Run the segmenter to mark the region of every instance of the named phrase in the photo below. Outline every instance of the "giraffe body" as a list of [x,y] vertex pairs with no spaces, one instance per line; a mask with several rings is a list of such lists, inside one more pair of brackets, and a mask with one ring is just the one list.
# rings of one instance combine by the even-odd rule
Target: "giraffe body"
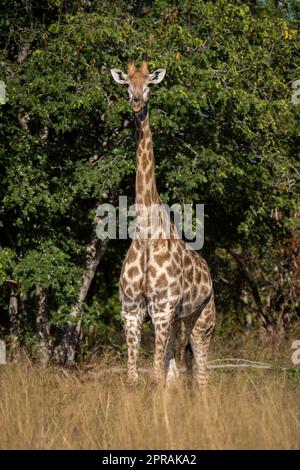
[[136,117],[137,135],[136,192],[137,220],[135,234],[122,267],[120,279],[120,298],[122,305],[121,315],[124,326],[128,348],[128,383],[134,383],[138,380],[137,365],[143,319],[147,314],[151,317],[155,331],[155,351],[153,377],[156,382],[163,377],[166,367],[168,383],[177,376],[175,357],[175,340],[178,335],[178,350],[176,355],[182,361],[186,347],[189,341],[194,353],[196,379],[201,387],[207,382],[206,364],[209,342],[215,322],[215,309],[212,282],[208,267],[204,259],[187,245],[183,240],[179,239],[174,225],[166,213],[156,189],[155,170],[152,139],[146,103],[148,99],[148,83],[158,83],[163,72],[159,70],[150,75],[148,71],[147,63],[144,58],[141,69],[137,69],[131,60],[127,76],[117,69],[111,72],[118,83],[128,83],[130,99]]

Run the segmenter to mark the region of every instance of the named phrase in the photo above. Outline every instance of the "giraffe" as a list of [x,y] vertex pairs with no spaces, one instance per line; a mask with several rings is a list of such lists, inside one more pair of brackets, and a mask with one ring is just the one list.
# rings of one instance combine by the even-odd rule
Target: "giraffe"
[[159,69],[150,74],[148,67],[147,54],[143,54],[141,67],[136,66],[136,55],[130,57],[127,74],[118,69],[110,69],[115,82],[128,86],[129,101],[135,117],[137,133],[135,199],[137,215],[136,230],[122,267],[119,286],[121,306],[121,316],[124,328],[128,350],[127,373],[127,382],[132,385],[138,382],[137,363],[140,345],[142,324],[145,316],[149,315],[154,326],[155,338],[155,347],[152,379],[156,384],[166,377],[167,385],[179,376],[175,360],[183,361],[186,346],[190,343],[194,358],[194,371],[197,382],[202,389],[207,383],[207,359],[209,343],[215,323],[215,307],[212,281],[206,261],[196,252],[190,248],[186,242],[179,238],[175,227],[161,202],[156,185],[153,145],[147,106],[150,85],[161,83],[167,70]]

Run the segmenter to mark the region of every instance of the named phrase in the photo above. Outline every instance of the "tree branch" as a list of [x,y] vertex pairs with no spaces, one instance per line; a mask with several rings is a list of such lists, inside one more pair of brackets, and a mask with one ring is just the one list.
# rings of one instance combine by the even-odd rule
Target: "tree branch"
[[[232,295],[247,308],[250,310],[258,317],[260,316],[260,311],[256,309],[252,306],[243,300],[239,295],[234,292],[231,292]],[[231,286],[230,282],[225,278],[223,276],[219,275],[217,279],[229,286]]]

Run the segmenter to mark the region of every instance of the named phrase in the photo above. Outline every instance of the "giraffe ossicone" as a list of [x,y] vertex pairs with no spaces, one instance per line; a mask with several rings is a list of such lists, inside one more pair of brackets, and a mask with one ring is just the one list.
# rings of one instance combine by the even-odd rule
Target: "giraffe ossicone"
[[[186,347],[190,341],[194,356],[194,371],[199,386],[204,387],[207,382],[207,356],[210,339],[215,323],[215,308],[212,282],[207,263],[196,251],[190,249],[184,241],[179,238],[175,227],[160,199],[156,186],[154,153],[147,106],[151,84],[159,84],[163,79],[167,70],[161,69],[149,73],[147,56],[143,55],[141,67],[136,67],[135,56],[130,57],[127,74],[118,69],[112,69],[111,73],[115,81],[128,87],[129,101],[135,116],[137,135],[135,195],[136,206],[147,208],[146,213],[141,214],[137,211],[137,228],[143,228],[143,236],[133,238],[122,267],[119,288],[121,305],[121,315],[124,327],[128,349],[127,381],[132,385],[138,381],[137,363],[140,345],[142,323],[147,314],[151,317],[155,332],[155,347],[153,377],[155,381],[163,379],[166,373],[168,383],[177,378],[178,374],[175,360],[183,361]],[[155,236],[153,236],[153,207],[155,207]],[[164,230],[168,227],[168,237]]]

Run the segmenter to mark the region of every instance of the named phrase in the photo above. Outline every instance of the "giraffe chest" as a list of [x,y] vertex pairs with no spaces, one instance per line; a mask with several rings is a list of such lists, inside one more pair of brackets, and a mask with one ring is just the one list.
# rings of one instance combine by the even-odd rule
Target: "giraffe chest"
[[144,306],[149,313],[166,309],[179,307],[183,315],[187,315],[197,309],[209,294],[212,288],[210,275],[205,261],[194,251],[185,249],[185,244],[180,240],[154,240],[148,241],[134,240],[129,250],[122,269],[120,280],[120,300],[130,308]]
[[183,282],[181,260],[179,256],[174,255],[173,247],[169,240],[155,240],[143,242],[134,240],[129,250],[122,269],[120,280],[120,293],[121,301],[132,301],[136,302],[141,297],[145,298],[148,303],[159,303],[167,299],[172,302],[176,303],[182,294]]

